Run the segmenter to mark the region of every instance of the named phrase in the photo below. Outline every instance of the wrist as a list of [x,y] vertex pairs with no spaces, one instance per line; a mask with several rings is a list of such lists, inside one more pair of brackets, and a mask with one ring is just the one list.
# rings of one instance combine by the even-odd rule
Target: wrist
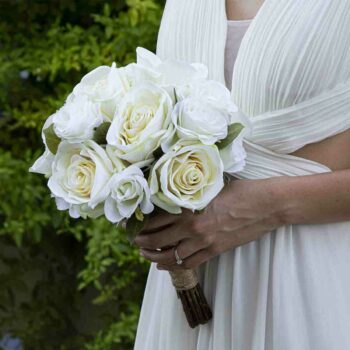
[[297,205],[295,205],[295,201],[293,195],[293,191],[291,190],[292,184],[292,178],[285,176],[281,176],[279,177],[270,178],[262,180],[263,184],[262,190],[266,193],[264,197],[266,198],[264,205],[270,214],[272,222],[275,227],[279,227],[294,224],[296,220],[295,218]]

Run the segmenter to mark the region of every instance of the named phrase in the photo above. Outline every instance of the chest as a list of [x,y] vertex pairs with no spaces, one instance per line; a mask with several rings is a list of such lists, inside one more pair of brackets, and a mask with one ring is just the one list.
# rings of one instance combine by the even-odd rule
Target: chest
[[232,88],[236,102],[247,114],[252,116],[294,105],[310,99],[350,79],[350,6],[348,2],[330,1],[317,2],[313,1],[277,1],[271,0],[264,5],[263,10],[252,23],[242,42],[239,54],[234,68]]

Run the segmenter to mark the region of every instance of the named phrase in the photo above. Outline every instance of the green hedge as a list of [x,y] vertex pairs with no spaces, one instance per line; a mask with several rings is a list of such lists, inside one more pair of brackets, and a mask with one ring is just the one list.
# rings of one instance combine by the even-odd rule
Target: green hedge
[[110,64],[114,61],[121,66],[134,60],[136,46],[142,46],[154,51],[163,4],[161,0],[128,0],[124,1],[78,0],[1,0],[0,5],[0,201],[0,335],[9,334],[20,337],[26,350],[60,350],[85,349],[89,350],[132,349],[148,265],[117,229],[103,219],[94,220],[72,220],[66,213],[58,212],[46,186],[46,180],[38,175],[28,173],[28,168],[43,150],[40,131],[45,119],[61,105],[72,88],[86,72],[101,64]]

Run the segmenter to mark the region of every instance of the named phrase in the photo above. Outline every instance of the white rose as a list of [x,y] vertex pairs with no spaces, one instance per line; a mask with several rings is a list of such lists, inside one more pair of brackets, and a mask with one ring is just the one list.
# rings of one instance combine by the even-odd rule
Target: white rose
[[44,152],[34,163],[29,169],[29,171],[35,173],[42,174],[46,176],[50,176],[51,172],[51,168],[54,157],[54,155],[46,148]]
[[118,69],[114,62],[111,67],[105,66],[101,66],[93,70],[83,77],[80,83],[76,85],[73,91],[74,96],[86,96],[93,102],[97,103],[99,107],[99,111],[109,120],[112,120],[116,109],[117,104],[120,100],[131,87],[131,83],[129,75],[130,70],[128,66]]
[[114,172],[120,172],[125,169],[126,165],[125,162],[118,157],[116,150],[113,146],[107,145],[106,146],[106,152],[109,158],[112,162],[113,168],[114,168]]
[[117,223],[124,219],[130,218],[135,212],[138,207],[144,215],[152,212],[154,208],[150,198],[150,190],[142,171],[136,166],[132,165],[121,172],[114,175],[110,180],[108,185],[110,190],[110,195],[105,202],[104,210],[106,218],[113,223]]
[[144,83],[130,90],[123,100],[107,133],[107,143],[115,147],[118,157],[131,163],[147,161],[152,161],[153,153],[160,145],[167,134],[171,119],[170,118],[172,110],[172,102],[170,97],[166,91],[155,85],[150,83]]
[[79,144],[71,144],[67,142],[63,142],[59,145],[58,150],[53,163],[52,174],[48,182],[48,186],[56,200],[58,208],[62,210],[69,208],[71,216],[76,217],[81,216],[86,217],[101,213],[101,202],[105,199],[108,194],[108,189],[107,184],[113,173],[115,168],[104,149],[93,141],[86,141],[85,143]]
[[72,102],[68,102],[59,110],[53,115],[54,131],[58,137],[71,143],[79,143],[93,138],[94,129],[100,125],[103,121],[103,117],[98,113],[97,105],[92,102],[85,96],[76,96]]
[[172,137],[176,132],[177,138],[185,140],[198,140],[207,145],[212,145],[227,137],[228,125],[230,121],[230,116],[226,111],[216,107],[213,105],[203,100],[196,98],[187,98],[176,104],[171,116],[174,128]]
[[164,87],[171,87],[185,85],[197,81],[201,81],[207,78],[208,74],[208,70],[206,66],[200,63],[190,63],[178,60],[166,60],[162,61],[159,57],[150,51],[140,47],[136,49],[137,55],[137,65],[147,67],[160,74],[159,79],[157,82]]
[[154,83],[158,85],[161,85],[161,81],[162,77],[160,72],[158,70],[154,70],[153,68],[134,63],[130,63],[126,68],[127,68],[124,73],[125,79],[128,79],[130,86],[130,88],[144,82],[149,82]]
[[196,81],[187,85],[176,87],[176,96],[178,101],[188,98],[195,98],[200,99],[208,104],[210,104],[220,110],[229,114],[233,114],[238,110],[236,106],[233,102],[230,91],[223,84],[213,80],[207,80],[203,81]]
[[150,51],[146,49],[141,47],[137,47],[136,50],[136,54],[137,58],[136,61],[138,65],[141,65],[156,70],[162,63],[162,61],[157,55]]
[[187,208],[191,210],[200,210],[205,208],[213,198],[215,198],[224,186],[223,175],[223,166],[218,149],[215,145],[204,145],[199,143],[179,142],[174,146],[173,150],[169,151],[160,158],[154,165],[151,171],[149,182],[152,196],[152,202],[159,207],[170,213],[176,214],[181,213],[181,208]]
[[207,67],[199,63],[193,64],[182,61],[174,60],[166,60],[158,67],[159,71],[162,75],[162,84],[166,86],[166,85],[175,86],[180,86],[192,83],[195,81],[201,81],[207,78]]
[[244,133],[242,132],[239,136],[234,139],[231,144],[220,150],[220,156],[224,165],[224,171],[228,173],[233,174],[237,172],[242,171],[245,166],[246,162],[246,152],[243,145],[243,137]]
[[53,115],[51,115],[45,122],[41,134],[43,142],[45,145],[45,149],[44,153],[40,156],[30,168],[29,170],[30,172],[42,174],[46,176],[50,176],[51,175],[52,165],[54,159],[54,155],[50,152],[47,146],[46,139],[45,135],[43,131],[50,126],[53,122]]
[[[227,146],[220,150],[220,155],[223,162],[225,171],[232,174],[242,170],[245,165],[246,152],[243,146],[243,139],[251,132],[252,124],[250,120],[242,113],[239,110],[231,98],[230,92],[222,83],[210,80],[203,82],[199,82],[176,88],[176,95],[179,101],[178,105],[191,98],[203,100],[203,106],[209,104],[219,111],[222,115],[226,115],[227,119],[226,123],[220,123],[218,116],[213,116],[213,126],[217,120],[218,131],[220,125],[225,125],[226,131],[230,124],[240,123],[245,127],[238,136]],[[203,123],[199,123],[202,129],[210,131],[212,127],[210,121],[211,112],[207,114],[203,112]],[[183,133],[179,133],[180,129],[177,125],[177,134],[183,138],[189,138]],[[168,148],[172,144],[170,140],[174,141],[174,136],[167,141]],[[203,137],[199,138],[204,144],[206,142]],[[175,107],[172,117],[179,108]],[[218,136],[217,141],[224,139]],[[212,136],[216,135],[213,128]],[[173,118],[173,124],[176,125]],[[209,125],[207,128],[205,124]]]
[[81,218],[79,217],[85,218],[89,217],[94,219],[99,217],[104,214],[104,207],[103,203],[98,204],[95,208],[93,208],[89,207],[88,203],[78,204],[80,205],[74,204],[70,204],[66,202],[61,198],[55,197],[56,204],[58,210],[63,210],[61,211],[69,210],[69,215],[73,218]]
[[246,157],[247,155],[244,147],[243,140],[248,138],[252,131],[253,126],[251,120],[246,116],[238,109],[235,113],[231,114],[230,124],[239,123],[243,125],[244,127],[242,131],[239,134],[230,144],[225,147],[220,149],[220,155],[222,160],[224,164],[224,168],[225,172],[232,174],[237,172],[242,171],[246,164]]

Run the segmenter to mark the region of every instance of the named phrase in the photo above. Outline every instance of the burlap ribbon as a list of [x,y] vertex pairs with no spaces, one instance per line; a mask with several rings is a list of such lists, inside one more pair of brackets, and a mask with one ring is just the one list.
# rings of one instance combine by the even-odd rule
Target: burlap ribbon
[[177,291],[178,290],[188,290],[194,288],[198,283],[198,277],[196,271],[191,269],[184,269],[182,270],[177,270],[169,271],[172,281],[173,284]]

